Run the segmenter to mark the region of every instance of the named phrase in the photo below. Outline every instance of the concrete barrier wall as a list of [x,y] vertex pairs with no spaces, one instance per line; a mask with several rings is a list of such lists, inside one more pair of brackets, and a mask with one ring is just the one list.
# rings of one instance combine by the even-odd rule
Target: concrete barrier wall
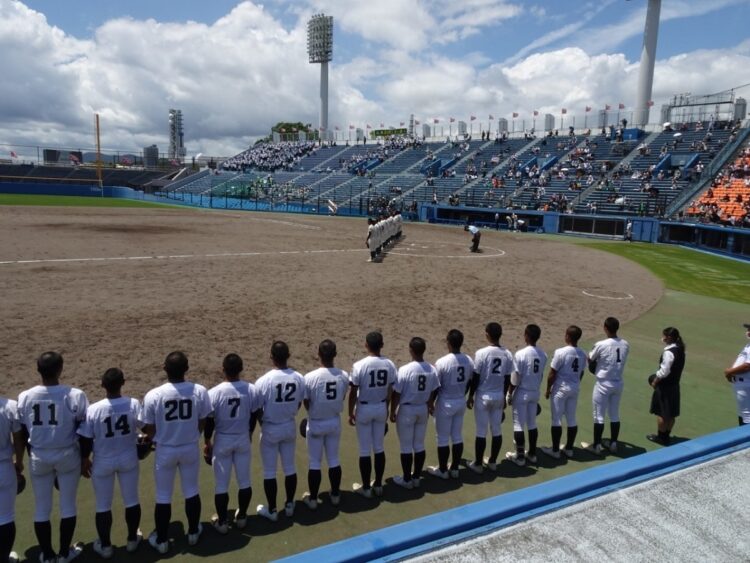
[[428,551],[458,541],[486,533],[574,503],[632,485],[750,447],[750,425],[731,429],[623,460],[603,465],[530,487],[358,536],[299,554],[282,560],[286,562],[312,563],[329,562],[360,562],[378,560],[391,560]]

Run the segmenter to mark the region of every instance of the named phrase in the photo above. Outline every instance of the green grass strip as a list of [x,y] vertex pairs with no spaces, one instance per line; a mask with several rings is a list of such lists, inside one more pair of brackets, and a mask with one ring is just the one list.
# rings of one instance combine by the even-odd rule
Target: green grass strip
[[100,207],[123,208],[154,208],[177,207],[172,205],[153,202],[107,197],[59,196],[52,195],[0,194],[0,205],[44,206],[73,207]]
[[585,246],[615,254],[631,260],[647,268],[663,281],[668,289],[692,294],[719,298],[746,304],[750,304],[750,264],[712,255],[673,245],[656,244],[595,242],[580,242]]

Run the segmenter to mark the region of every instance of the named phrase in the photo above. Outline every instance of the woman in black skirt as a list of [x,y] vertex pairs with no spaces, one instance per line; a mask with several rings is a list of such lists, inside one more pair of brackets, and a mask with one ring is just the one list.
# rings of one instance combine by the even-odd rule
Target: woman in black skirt
[[658,433],[646,436],[650,441],[665,445],[670,445],[670,435],[676,419],[680,412],[680,390],[679,385],[685,362],[685,345],[680,335],[679,330],[673,327],[663,329],[662,343],[666,344],[660,359],[660,369],[649,378],[649,382],[654,389],[651,402],[650,413],[656,415]]

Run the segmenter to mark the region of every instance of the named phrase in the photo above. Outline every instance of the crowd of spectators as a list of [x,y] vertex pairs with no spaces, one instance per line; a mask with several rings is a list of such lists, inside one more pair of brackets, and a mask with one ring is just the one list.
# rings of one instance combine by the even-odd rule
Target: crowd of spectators
[[721,170],[703,196],[691,203],[688,213],[700,222],[729,226],[750,228],[750,147],[745,147],[738,155],[736,159]]
[[222,169],[243,172],[252,169],[271,172],[287,170],[292,170],[304,157],[315,153],[319,145],[314,141],[300,141],[298,142],[260,143],[237,155],[224,161]]

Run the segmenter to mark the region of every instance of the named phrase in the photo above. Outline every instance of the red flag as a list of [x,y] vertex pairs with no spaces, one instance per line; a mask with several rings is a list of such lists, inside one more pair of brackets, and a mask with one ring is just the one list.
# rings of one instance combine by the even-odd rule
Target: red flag
[[405,124],[405,122],[401,121],[400,124],[400,125],[402,128]]
[[325,131],[326,129],[326,128],[322,126],[320,127],[319,128],[320,131]]
[[562,108],[561,110],[561,114],[567,114],[567,110],[566,108]]
[[79,159],[75,154],[71,153],[70,152],[69,157],[70,161],[74,163],[80,162],[79,161]]
[[654,102],[653,100],[649,100],[647,103],[647,106],[650,107],[654,106]]
[[420,121],[419,120],[415,120],[415,125],[419,125],[420,123]]
[[605,111],[607,111],[611,110],[611,106],[609,104],[605,104]]
[[538,116],[538,111],[536,110],[534,110],[533,113],[534,116]]
[[489,115],[489,120],[494,120],[494,118],[492,114]]
[[516,112],[513,112],[512,115],[513,118],[516,118],[520,115]]
[[439,123],[439,119],[438,118],[434,118],[433,120],[434,124],[438,124]]
[[455,122],[455,118],[454,117],[450,117],[449,120],[450,124],[451,123]]
[[585,106],[585,112],[590,112],[592,108],[589,106]]
[[10,151],[10,154],[11,158],[18,158],[18,156],[16,152],[14,151]]
[[620,103],[619,102],[618,107],[620,110],[625,109],[625,105],[622,103]]
[[472,121],[476,120],[476,116],[472,115],[470,117],[470,121]]

